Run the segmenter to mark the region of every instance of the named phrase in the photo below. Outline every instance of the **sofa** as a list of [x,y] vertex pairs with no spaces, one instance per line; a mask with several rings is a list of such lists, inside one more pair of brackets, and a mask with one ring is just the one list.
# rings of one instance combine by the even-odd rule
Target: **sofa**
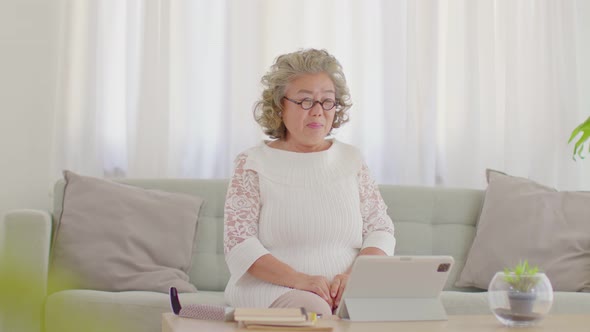
[[[40,296],[31,301],[27,307],[26,320],[8,315],[2,318],[3,331],[104,331],[112,328],[101,323],[117,322],[115,329],[126,331],[161,331],[161,313],[171,312],[168,294],[150,291],[128,291],[112,292],[82,289],[66,289],[48,295],[47,286],[52,234],[62,209],[65,184],[63,180],[54,185],[54,211],[18,210],[8,212],[2,220],[5,233],[4,250],[26,267],[33,275],[31,288],[39,290]],[[486,293],[476,288],[455,286],[473,241],[485,194],[485,190],[432,187],[423,187],[392,185],[380,185],[380,191],[394,222],[397,241],[395,255],[450,255],[454,257],[455,264],[441,297],[448,315],[489,314]],[[182,304],[208,304],[225,305],[223,292],[229,276],[223,253],[223,210],[228,181],[211,179],[125,179],[116,181],[138,187],[199,196],[204,200],[199,212],[192,261],[188,275],[190,282],[197,288],[197,292],[179,294]],[[555,292],[552,313],[590,313],[590,294],[579,292]],[[75,310],[85,311],[98,322],[91,326],[71,319]]]

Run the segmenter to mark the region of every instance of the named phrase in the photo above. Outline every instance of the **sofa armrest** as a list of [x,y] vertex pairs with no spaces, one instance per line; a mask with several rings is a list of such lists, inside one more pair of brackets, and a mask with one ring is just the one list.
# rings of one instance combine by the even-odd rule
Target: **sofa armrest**
[[0,253],[5,264],[4,268],[8,270],[8,282],[15,285],[3,285],[10,286],[10,293],[7,300],[11,302],[10,308],[16,309],[0,318],[0,331],[40,331],[42,326],[43,308],[44,301],[47,294],[47,286],[51,238],[52,218],[48,212],[37,210],[16,210],[8,212],[1,221],[0,230],[4,231],[4,237],[1,243]]

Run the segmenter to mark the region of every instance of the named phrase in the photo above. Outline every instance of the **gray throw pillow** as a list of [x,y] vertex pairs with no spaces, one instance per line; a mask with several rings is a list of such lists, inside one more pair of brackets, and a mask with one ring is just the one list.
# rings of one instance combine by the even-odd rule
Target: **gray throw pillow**
[[555,291],[590,291],[590,192],[560,192],[524,178],[510,176],[500,172],[487,170],[488,184],[475,238],[456,286],[461,287],[474,287],[486,289],[495,273],[507,267],[512,267],[522,260],[528,260],[530,264],[538,265],[541,271],[546,273]]
[[68,279],[69,287],[107,291],[129,291],[133,290],[167,292],[172,285],[182,292],[193,292],[197,290],[189,281],[188,273],[192,260],[192,250],[195,236],[198,213],[202,202],[201,198],[188,195],[147,189],[121,184],[106,180],[78,175],[69,171],[64,171],[66,182],[61,219],[57,227],[53,245],[50,279],[50,286],[53,292],[63,287],[63,281]]

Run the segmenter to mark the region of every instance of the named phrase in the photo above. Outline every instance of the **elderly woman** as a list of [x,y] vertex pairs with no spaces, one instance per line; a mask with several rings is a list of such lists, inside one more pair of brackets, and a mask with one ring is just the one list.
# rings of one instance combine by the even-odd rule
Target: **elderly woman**
[[224,251],[231,276],[225,292],[226,299],[232,307],[304,307],[310,311],[329,316],[338,305],[347,282],[351,266],[358,255],[392,255],[395,247],[394,228],[378,189],[357,149],[327,136],[348,121],[347,111],[351,106],[349,92],[341,65],[334,57],[324,50],[308,49],[280,56],[262,80],[264,87],[261,100],[254,106],[255,118],[266,134],[273,138],[238,155],[235,161],[235,170],[228,189],[225,208]]

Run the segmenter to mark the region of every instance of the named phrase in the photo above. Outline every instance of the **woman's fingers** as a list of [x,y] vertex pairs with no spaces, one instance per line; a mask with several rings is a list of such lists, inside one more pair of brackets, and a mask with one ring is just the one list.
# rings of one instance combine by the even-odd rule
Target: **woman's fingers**
[[333,304],[333,300],[331,296],[330,295],[330,285],[327,279],[323,277],[319,277],[318,279],[319,285],[318,289],[319,293],[316,293],[326,300],[329,305],[332,306]]
[[331,288],[331,294],[333,299],[334,305],[334,307],[338,307],[339,305],[344,291],[348,280],[348,275],[346,274],[341,274],[337,275],[332,283]]
[[332,298],[335,298],[337,295],[340,288],[341,283],[341,279],[337,277],[336,277],[332,283],[330,289],[330,294]]
[[324,298],[331,308],[333,308],[334,304],[333,298],[330,294],[330,284],[327,279],[324,278],[325,283],[323,289],[325,296]]
[[295,288],[312,292],[323,298],[330,306],[333,306],[333,298],[330,294],[330,283],[325,277],[321,276],[311,276],[307,275],[302,282],[294,287]]

